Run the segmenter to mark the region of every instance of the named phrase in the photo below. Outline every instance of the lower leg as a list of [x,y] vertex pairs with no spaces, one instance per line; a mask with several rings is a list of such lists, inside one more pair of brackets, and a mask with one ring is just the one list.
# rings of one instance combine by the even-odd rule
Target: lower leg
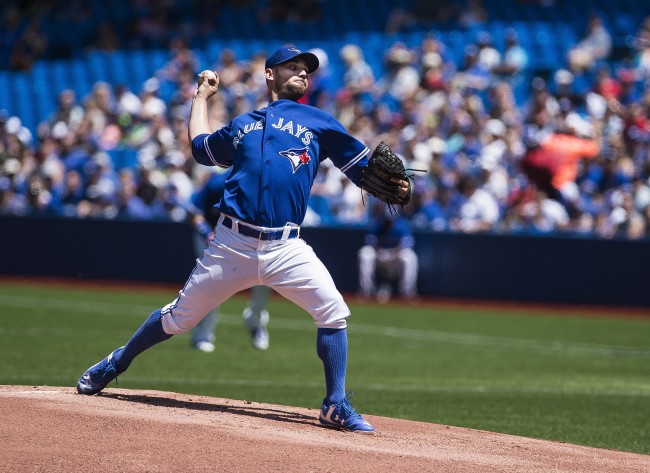
[[136,356],[155,345],[172,337],[163,330],[161,319],[161,311],[159,308],[150,315],[122,349],[116,351],[113,358],[116,369],[120,373],[126,370]]
[[345,398],[345,384],[348,346],[346,329],[337,329],[319,328],[317,332],[317,354],[323,363],[325,375],[326,387],[326,404],[338,403]]

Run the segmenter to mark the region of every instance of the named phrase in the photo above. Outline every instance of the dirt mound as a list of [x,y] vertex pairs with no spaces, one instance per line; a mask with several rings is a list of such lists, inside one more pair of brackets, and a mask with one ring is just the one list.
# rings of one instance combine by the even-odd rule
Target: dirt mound
[[110,389],[96,396],[80,396],[73,388],[49,387],[0,386],[0,472],[45,471],[49,472],[90,471],[115,472],[156,471],[165,472],[196,471],[245,472],[257,471],[310,472],[366,471],[371,472],[541,472],[650,472],[650,456],[531,439],[482,431],[373,416],[366,416],[378,429],[374,435],[352,434],[323,428],[317,423],[318,410],[165,392]]

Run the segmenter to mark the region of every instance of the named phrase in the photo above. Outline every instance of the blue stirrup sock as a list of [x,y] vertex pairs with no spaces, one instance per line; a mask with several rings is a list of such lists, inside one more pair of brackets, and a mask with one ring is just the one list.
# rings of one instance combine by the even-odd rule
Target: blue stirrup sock
[[325,375],[326,387],[326,403],[329,404],[337,403],[343,400],[345,396],[345,385],[348,345],[346,329],[338,329],[318,328],[317,335],[317,354],[323,363]]
[[121,373],[129,367],[134,358],[146,350],[159,343],[170,338],[173,336],[164,332],[161,320],[161,310],[159,309],[150,314],[150,315],[122,349],[115,352],[113,359],[117,371]]

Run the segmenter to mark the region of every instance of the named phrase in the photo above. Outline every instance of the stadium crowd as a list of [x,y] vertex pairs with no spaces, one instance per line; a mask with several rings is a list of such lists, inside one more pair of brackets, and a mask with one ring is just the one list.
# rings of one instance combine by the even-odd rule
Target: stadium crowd
[[[630,61],[609,62],[612,46],[609,33],[597,16],[590,16],[586,36],[566,53],[566,63],[546,78],[530,76],[528,51],[521,46],[515,29],[506,30],[506,48],[497,48],[488,32],[479,32],[474,43],[466,45],[461,63],[453,62],[443,41],[435,33],[423,34],[420,47],[412,49],[397,41],[386,51],[381,75],[375,76],[359,44],[348,44],[331,54],[339,54],[345,65],[342,88],[333,88],[327,52],[316,49],[322,65],[312,76],[306,102],[331,111],[346,128],[371,148],[383,139],[401,156],[414,173],[414,196],[404,212],[414,228],[441,231],[545,234],[560,232],[607,238],[650,238],[650,17],[643,22],[630,47]],[[61,91],[56,112],[41,123],[34,134],[23,126],[19,117],[0,111],[0,214],[106,218],[187,220],[189,199],[201,186],[212,171],[193,162],[187,135],[187,122],[199,64],[190,46],[180,37],[171,42],[169,61],[136,91],[119,84],[97,82],[88,97],[77,97],[72,90]],[[215,130],[243,111],[264,106],[268,99],[263,74],[264,54],[242,59],[226,48],[212,67],[221,76],[220,93],[211,101],[210,120]],[[320,167],[305,225],[366,225],[374,201],[352,184],[327,160]],[[116,149],[127,149],[133,158],[131,165],[118,167],[112,158]],[[530,87],[525,103],[516,103],[514,89],[524,82]],[[165,100],[159,93],[163,85],[175,91]]]

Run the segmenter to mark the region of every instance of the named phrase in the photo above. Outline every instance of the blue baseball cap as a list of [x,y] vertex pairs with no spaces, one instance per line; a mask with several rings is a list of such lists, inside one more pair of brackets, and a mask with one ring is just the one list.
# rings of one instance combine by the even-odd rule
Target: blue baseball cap
[[297,48],[290,46],[283,46],[275,51],[272,55],[268,57],[265,63],[265,68],[271,68],[297,58],[301,58],[305,60],[308,69],[308,73],[314,72],[319,66],[319,61],[317,56],[310,52],[302,52]]

